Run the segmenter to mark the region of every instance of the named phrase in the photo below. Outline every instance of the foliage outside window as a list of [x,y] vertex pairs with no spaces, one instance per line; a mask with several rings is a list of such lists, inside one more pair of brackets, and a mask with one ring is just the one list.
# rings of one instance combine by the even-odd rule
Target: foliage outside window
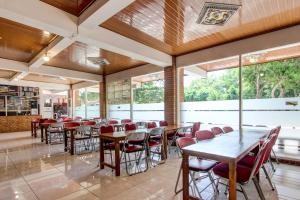
[[162,80],[157,80],[155,81],[151,81],[142,83],[138,85],[139,84],[134,85],[133,88],[133,95],[134,103],[138,104],[155,103],[159,103],[164,102],[164,81]]
[[[281,61],[275,61],[266,63],[250,65],[251,66],[243,66],[242,70],[243,76],[243,99],[250,99],[272,98],[287,97],[300,97],[300,58],[295,59],[289,59]],[[234,100],[238,99],[238,90],[239,86],[238,79],[238,68],[233,68],[215,72],[208,73],[208,77],[204,79],[193,80],[189,87],[184,87],[184,99],[186,102],[199,101],[222,100]]]

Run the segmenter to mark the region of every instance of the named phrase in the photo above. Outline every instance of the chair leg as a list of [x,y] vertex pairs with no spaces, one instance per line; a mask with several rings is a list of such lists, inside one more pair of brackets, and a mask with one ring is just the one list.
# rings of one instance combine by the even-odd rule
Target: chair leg
[[252,179],[256,189],[259,195],[261,200],[266,200],[262,190],[259,183],[258,179],[256,177],[252,177],[254,178]]
[[181,166],[180,166],[177,178],[175,188],[175,194],[177,194],[183,190],[184,189],[177,190],[178,185],[181,173],[182,169],[182,164],[181,162]]
[[194,185],[194,187],[200,199],[203,199],[200,192],[198,187],[197,186],[195,178],[194,178],[196,173],[194,172],[191,173],[190,171],[190,174],[192,181]]
[[276,170],[272,161],[270,157],[269,158],[268,160],[269,162],[273,172],[277,171]]
[[249,199],[243,186],[241,184],[240,187],[245,199],[248,200]]
[[208,176],[211,182],[215,193],[219,193],[217,188],[213,177],[212,176],[211,172],[209,170],[208,172]]
[[277,156],[274,150],[273,149],[272,147],[272,152],[277,164],[279,164],[279,161]]
[[263,164],[262,168],[270,185],[272,190],[274,191],[275,189],[272,182],[268,172],[267,171],[264,165]]

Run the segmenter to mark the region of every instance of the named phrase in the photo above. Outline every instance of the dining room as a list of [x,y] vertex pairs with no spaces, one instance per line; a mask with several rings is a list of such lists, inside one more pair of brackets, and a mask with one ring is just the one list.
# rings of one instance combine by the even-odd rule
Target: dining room
[[300,195],[300,88],[300,0],[260,0],[256,1],[238,0],[87,0],[68,1],[64,0],[0,0],[0,200],[17,199],[35,200],[70,199],[143,199],[147,200],[196,199],[297,200]]

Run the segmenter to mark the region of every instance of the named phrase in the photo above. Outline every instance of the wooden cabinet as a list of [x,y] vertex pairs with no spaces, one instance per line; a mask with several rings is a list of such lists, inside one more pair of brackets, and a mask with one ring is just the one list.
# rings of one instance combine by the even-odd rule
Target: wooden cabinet
[[41,118],[41,116],[37,115],[29,116],[31,115],[25,115],[23,116],[0,116],[0,133],[16,132],[23,131],[30,131],[31,129],[31,122],[32,120],[37,118]]

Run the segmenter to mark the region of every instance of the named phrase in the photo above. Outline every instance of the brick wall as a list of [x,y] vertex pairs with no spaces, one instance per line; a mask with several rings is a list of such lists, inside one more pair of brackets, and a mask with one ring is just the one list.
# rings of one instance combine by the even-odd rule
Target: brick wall
[[177,78],[176,73],[177,75],[175,59],[173,57],[173,65],[168,67],[165,67],[164,71],[165,85],[164,99],[165,101],[164,105],[165,113],[165,119],[170,125],[175,124],[176,124],[177,117],[176,112],[177,104],[176,100],[177,88],[176,82],[177,84]]

